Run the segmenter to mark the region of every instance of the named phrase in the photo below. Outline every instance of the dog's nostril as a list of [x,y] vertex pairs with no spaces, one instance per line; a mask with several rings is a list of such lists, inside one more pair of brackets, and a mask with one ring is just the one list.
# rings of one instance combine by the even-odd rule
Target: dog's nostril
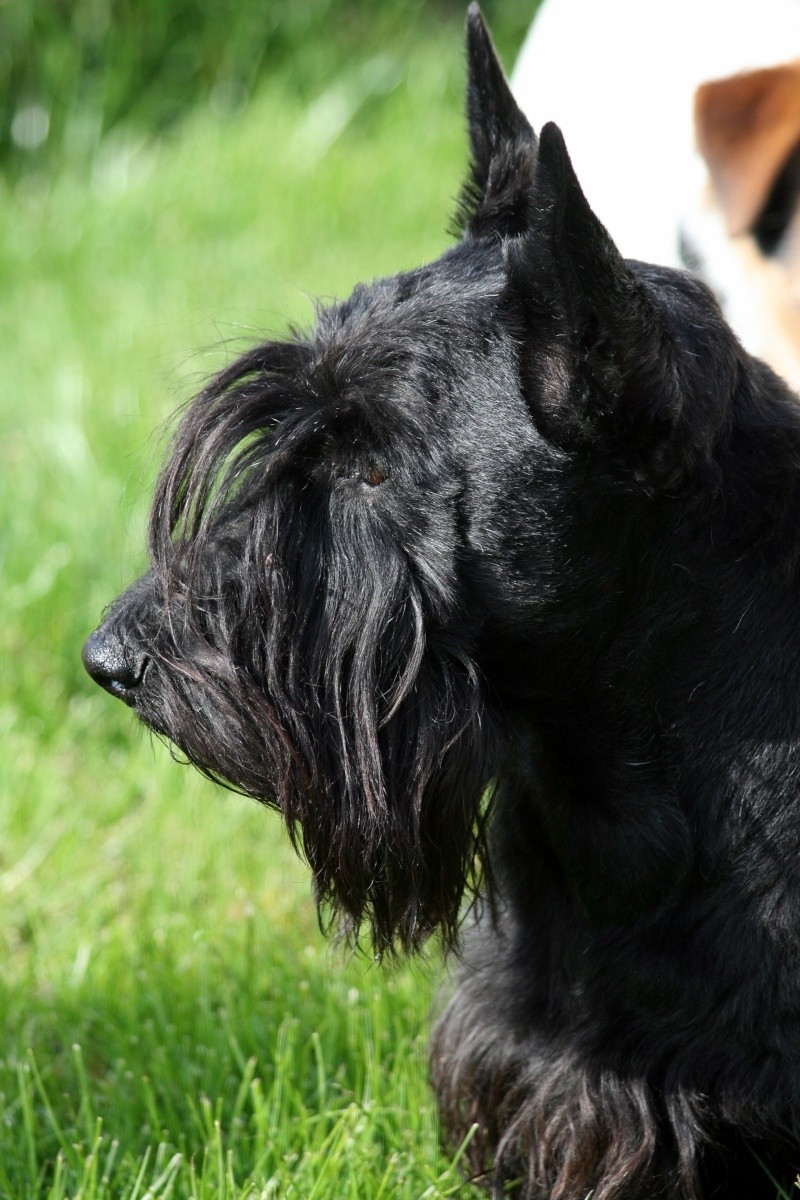
[[145,655],[124,642],[113,629],[102,626],[91,634],[84,644],[82,655],[83,665],[93,680],[106,690],[123,700],[129,705],[133,704],[135,691],[142,679],[147,660]]

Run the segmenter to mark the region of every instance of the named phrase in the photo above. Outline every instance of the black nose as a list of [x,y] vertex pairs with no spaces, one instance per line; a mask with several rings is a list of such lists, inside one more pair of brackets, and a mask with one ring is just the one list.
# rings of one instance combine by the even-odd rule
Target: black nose
[[147,659],[144,653],[124,642],[117,631],[107,625],[102,625],[91,634],[83,646],[82,657],[83,664],[88,673],[99,685],[132,707],[135,701],[136,690],[143,677]]

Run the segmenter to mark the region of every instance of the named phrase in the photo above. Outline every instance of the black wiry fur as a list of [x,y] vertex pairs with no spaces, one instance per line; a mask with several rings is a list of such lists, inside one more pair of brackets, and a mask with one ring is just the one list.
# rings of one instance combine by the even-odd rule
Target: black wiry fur
[[470,1151],[473,1169],[499,1197],[512,1179],[524,1200],[765,1200],[775,1194],[756,1156],[787,1185],[800,1162],[800,416],[785,386],[737,345],[708,292],[688,275],[622,260],[584,200],[557,129],[546,126],[538,142],[511,98],[477,9],[468,18],[473,162],[461,205],[462,240],[432,265],[357,289],[348,300],[321,312],[313,332],[258,347],[220,374],[185,412],[153,503],[150,572],[118,600],[84,651],[89,671],[206,772],[280,809],[311,867],[318,896],[353,932],[366,925],[378,950],[416,948],[435,929],[454,947],[466,896],[493,894],[462,944],[459,987],[433,1034],[432,1071],[447,1136],[456,1143],[477,1123]]

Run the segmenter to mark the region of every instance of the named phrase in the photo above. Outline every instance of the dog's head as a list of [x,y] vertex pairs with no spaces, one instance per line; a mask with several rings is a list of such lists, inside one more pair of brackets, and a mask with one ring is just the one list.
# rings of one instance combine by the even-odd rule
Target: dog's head
[[[355,928],[367,922],[377,947],[418,945],[435,927],[454,940],[464,895],[480,884],[488,793],[505,760],[514,710],[578,678],[595,649],[595,626],[608,625],[630,550],[625,533],[654,495],[704,475],[724,428],[738,350],[704,288],[679,274],[626,265],[587,206],[555,126],[536,138],[512,99],[477,7],[468,18],[471,168],[460,206],[461,238],[433,265],[356,289],[348,300],[321,311],[312,333],[258,346],[223,371],[186,409],[155,493],[149,572],[118,599],[83,651],[89,673],[206,773],[279,808],[312,867],[318,895]],[[701,387],[698,360],[706,350],[716,369],[715,388]]]

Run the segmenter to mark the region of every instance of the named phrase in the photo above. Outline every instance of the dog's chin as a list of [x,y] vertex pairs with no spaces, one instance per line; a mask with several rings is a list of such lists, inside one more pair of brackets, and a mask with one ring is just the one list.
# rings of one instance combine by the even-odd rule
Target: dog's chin
[[119,696],[131,708],[142,725],[152,733],[166,740],[182,754],[189,758],[188,752],[180,743],[178,739],[168,727],[165,721],[157,716],[148,712],[140,696],[134,695],[129,698]]
[[[151,662],[136,687],[129,687],[115,680],[106,690],[121,700],[131,709],[140,723],[149,731],[170,744],[179,755],[205,773],[220,777],[220,771],[208,761],[208,749],[213,744],[209,735],[199,737],[196,723],[198,711],[203,712],[205,708],[196,697],[193,704],[184,700],[177,706],[172,688],[165,688],[156,668]],[[201,754],[201,748],[205,750],[206,754]]]

